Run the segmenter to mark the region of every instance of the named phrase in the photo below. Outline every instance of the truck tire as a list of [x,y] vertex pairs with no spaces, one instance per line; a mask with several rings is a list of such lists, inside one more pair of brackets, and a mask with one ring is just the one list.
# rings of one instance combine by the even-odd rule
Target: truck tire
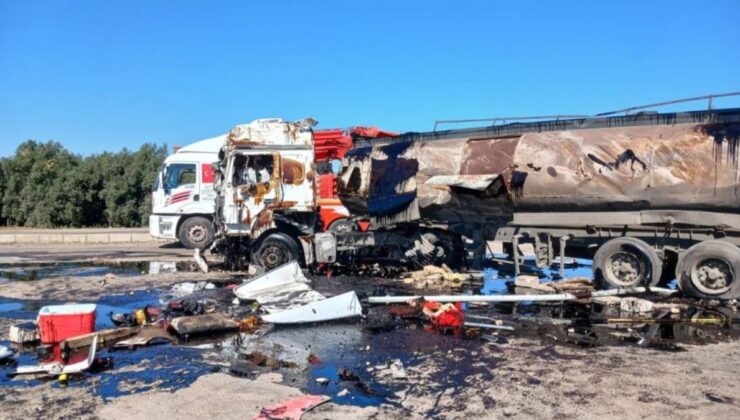
[[263,267],[267,270],[271,270],[294,260],[301,262],[301,253],[295,240],[286,234],[277,232],[270,234],[259,242],[257,246],[252,251],[252,260],[253,264]]
[[630,237],[619,237],[610,240],[601,245],[594,256],[593,263],[594,280],[599,287],[603,289],[643,286],[656,286],[661,279],[662,269],[662,261],[653,248],[645,242],[639,239]]
[[214,226],[211,220],[204,217],[196,216],[189,218],[182,222],[178,231],[178,237],[181,244],[188,249],[204,249],[210,245],[214,237]]
[[443,263],[452,269],[459,269],[463,267],[464,263],[464,254],[463,250],[462,239],[455,235],[438,232],[426,232],[421,235],[437,248],[441,250],[442,255],[438,257],[436,256],[427,263],[438,265]]
[[740,280],[738,276],[740,268],[740,248],[722,241],[713,240],[698,243],[689,248],[679,259],[676,270],[676,274],[680,290],[688,296],[701,299],[712,299],[727,300],[740,298]]

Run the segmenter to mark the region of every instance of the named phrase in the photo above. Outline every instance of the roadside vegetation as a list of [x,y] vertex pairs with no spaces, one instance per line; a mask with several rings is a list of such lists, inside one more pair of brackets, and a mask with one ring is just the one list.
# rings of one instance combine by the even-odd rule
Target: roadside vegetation
[[0,224],[6,226],[45,227],[86,227],[90,226],[133,227],[146,225],[151,206],[150,189],[160,165],[168,154],[166,146],[146,143],[136,151],[123,150],[119,152],[82,156],[71,153],[56,141],[40,142],[29,140],[20,145],[13,156],[0,159]]

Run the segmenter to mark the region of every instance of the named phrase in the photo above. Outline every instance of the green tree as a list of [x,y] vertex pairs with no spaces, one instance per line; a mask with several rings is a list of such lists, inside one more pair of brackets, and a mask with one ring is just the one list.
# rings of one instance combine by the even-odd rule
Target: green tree
[[150,187],[161,164],[167,155],[167,147],[153,144],[144,144],[136,153],[126,150],[116,153],[104,153],[83,158],[68,152],[57,142],[40,143],[35,141],[27,141],[19,146],[14,156],[0,160],[0,221],[8,225],[41,227],[82,226],[142,226],[147,223],[151,205]]
[[160,146],[146,143],[136,152],[130,152],[125,149],[116,155],[106,154],[100,156],[103,173],[104,185],[100,192],[100,196],[105,204],[105,220],[109,226],[142,226],[147,224],[151,208],[151,187],[159,167],[167,156],[167,149],[165,145]]
[[11,225],[44,227],[63,226],[82,226],[80,203],[80,189],[70,178],[80,163],[80,157],[67,152],[58,142],[51,141],[44,143],[28,141],[19,146],[14,157],[5,160],[3,167],[5,182],[5,189],[2,199],[2,215]]

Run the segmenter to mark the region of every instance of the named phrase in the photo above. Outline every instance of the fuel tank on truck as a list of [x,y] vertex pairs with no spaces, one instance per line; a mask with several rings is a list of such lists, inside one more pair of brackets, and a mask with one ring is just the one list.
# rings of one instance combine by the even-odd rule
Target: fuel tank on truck
[[740,174],[738,164],[738,151],[740,144],[740,109],[672,113],[649,113],[612,117],[585,118],[499,125],[481,128],[405,134],[355,146],[345,157],[338,184],[338,193],[344,205],[354,214],[370,216],[378,223],[394,223],[421,219],[458,223],[504,223],[511,220],[515,212],[600,212],[658,210],[693,210],[739,214],[740,210]]

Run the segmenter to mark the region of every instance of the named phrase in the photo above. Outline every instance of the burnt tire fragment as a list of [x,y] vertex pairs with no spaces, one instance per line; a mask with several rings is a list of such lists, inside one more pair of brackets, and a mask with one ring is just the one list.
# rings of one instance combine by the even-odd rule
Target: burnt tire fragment
[[657,285],[661,279],[663,262],[652,247],[640,239],[629,237],[619,237],[612,239],[601,245],[594,256],[593,263],[594,282],[602,289],[607,289],[624,287],[651,286]]
[[716,240],[697,243],[681,255],[677,264],[676,273],[680,290],[688,296],[701,299],[711,299],[728,300],[740,298],[740,280],[738,276],[740,269],[740,248],[729,243]]
[[193,216],[182,222],[178,231],[178,239],[185,248],[190,249],[204,249],[208,247],[213,240],[215,231],[212,221],[204,217],[198,216]]

